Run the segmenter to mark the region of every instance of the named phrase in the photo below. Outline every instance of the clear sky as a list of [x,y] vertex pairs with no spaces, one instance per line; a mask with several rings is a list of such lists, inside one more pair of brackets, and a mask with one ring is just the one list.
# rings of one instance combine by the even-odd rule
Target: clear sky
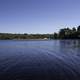
[[57,32],[60,28],[69,27],[71,28],[76,26],[80,25],[80,0],[0,0],[0,32],[15,33],[50,33]]

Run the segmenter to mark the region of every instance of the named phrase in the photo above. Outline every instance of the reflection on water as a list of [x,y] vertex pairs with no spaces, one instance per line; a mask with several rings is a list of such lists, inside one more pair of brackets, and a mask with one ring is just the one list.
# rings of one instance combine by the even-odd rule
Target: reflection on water
[[59,43],[60,49],[65,51],[65,53],[67,53],[71,54],[71,52],[74,56],[75,55],[79,56],[80,48],[80,40],[65,40],[67,41],[63,40],[60,40]]
[[72,80],[80,80],[80,40],[60,40],[44,41],[19,41],[13,40],[15,41],[9,41],[1,40],[0,43],[0,80]]
[[76,47],[76,48],[80,46],[80,40],[68,40],[64,41],[66,40],[61,40],[58,42],[62,45],[59,46],[68,47]]

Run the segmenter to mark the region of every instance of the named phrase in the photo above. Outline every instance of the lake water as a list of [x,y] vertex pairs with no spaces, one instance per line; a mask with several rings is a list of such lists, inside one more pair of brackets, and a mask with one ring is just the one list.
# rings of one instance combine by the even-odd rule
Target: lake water
[[35,40],[26,41],[18,40],[0,40],[0,80],[80,80],[80,41],[78,40],[47,40],[43,41]]

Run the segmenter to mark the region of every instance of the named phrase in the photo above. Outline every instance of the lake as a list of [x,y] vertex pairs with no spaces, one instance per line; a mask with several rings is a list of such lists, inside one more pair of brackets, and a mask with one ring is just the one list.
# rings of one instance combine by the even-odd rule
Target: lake
[[0,80],[80,80],[80,41],[78,40],[30,40],[24,41],[26,40],[0,40]]

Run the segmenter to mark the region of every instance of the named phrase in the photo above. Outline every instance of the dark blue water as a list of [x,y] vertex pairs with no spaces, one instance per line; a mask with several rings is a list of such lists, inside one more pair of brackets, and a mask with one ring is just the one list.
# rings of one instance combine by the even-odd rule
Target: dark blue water
[[27,41],[7,40],[0,40],[0,80],[80,80],[80,41],[78,40],[60,40],[44,41]]

